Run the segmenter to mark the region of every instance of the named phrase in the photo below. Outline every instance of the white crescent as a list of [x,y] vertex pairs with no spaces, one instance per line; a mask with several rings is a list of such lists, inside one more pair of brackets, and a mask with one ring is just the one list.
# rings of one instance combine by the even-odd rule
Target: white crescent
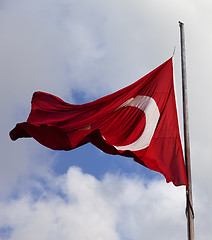
[[124,151],[128,150],[133,151],[138,151],[144,149],[149,146],[150,142],[152,138],[158,122],[160,115],[160,113],[157,105],[154,99],[150,97],[138,95],[134,98],[132,98],[128,100],[118,108],[130,106],[139,108],[140,109],[145,113],[146,120],[146,124],[142,135],[134,142],[128,145],[122,146],[113,146],[118,150]]

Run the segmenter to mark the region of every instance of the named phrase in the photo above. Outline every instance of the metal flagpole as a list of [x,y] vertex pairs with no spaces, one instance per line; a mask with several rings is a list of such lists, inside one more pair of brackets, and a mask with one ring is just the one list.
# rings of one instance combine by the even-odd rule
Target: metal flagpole
[[182,77],[182,82],[183,102],[183,108],[184,128],[184,144],[185,148],[184,150],[186,170],[187,176],[188,184],[186,188],[186,198],[187,202],[186,204],[187,224],[188,236],[188,240],[194,240],[194,213],[193,209],[192,192],[191,172],[190,151],[189,135],[188,118],[188,109],[187,88],[186,67],[185,46],[184,23],[180,22],[179,22],[180,29],[181,49],[181,57]]

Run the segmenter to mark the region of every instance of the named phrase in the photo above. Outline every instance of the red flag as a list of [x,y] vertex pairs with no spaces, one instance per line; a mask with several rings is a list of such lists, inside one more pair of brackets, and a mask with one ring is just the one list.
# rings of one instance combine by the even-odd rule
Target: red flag
[[45,146],[57,150],[70,150],[90,142],[103,151],[110,154],[117,154],[129,157],[133,157],[135,161],[145,166],[150,169],[160,172],[165,176],[167,182],[172,181],[176,186],[183,185],[187,185],[187,181],[180,137],[179,132],[173,81],[173,74],[172,57],[170,59],[154,70],[136,82],[114,93],[92,102],[80,105],[73,105],[65,102],[55,96],[42,92],[35,92],[32,99],[31,112],[26,122],[17,124],[15,128],[10,132],[11,139],[15,140],[22,137],[32,137]]

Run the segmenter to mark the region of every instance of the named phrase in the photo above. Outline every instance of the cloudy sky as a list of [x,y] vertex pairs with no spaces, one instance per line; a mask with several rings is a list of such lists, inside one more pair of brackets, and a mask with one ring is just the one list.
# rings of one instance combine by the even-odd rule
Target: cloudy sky
[[33,92],[39,90],[54,94],[68,102],[78,104],[88,102],[115,91],[135,81],[171,57],[176,46],[174,58],[175,80],[180,123],[182,127],[181,72],[180,65],[179,20],[185,23],[189,111],[193,188],[195,218],[195,231],[196,239],[207,240],[212,238],[211,170],[212,166],[212,128],[210,122],[212,115],[210,108],[212,101],[211,60],[212,46],[211,15],[212,3],[208,0],[172,0],[151,0],[147,1],[135,0],[77,0],[0,0],[0,109],[1,113],[0,136],[1,149],[0,168],[0,239],[20,240],[25,239],[54,240],[83,240],[87,239],[110,240],[138,240],[142,239],[173,240],[186,239],[185,196],[185,187],[175,187],[172,183],[167,184],[162,176],[141,166],[129,159],[105,154],[89,144],[69,152],[52,151],[40,145],[32,139],[22,139],[12,143],[8,134],[17,122],[25,121],[30,110],[30,103]]

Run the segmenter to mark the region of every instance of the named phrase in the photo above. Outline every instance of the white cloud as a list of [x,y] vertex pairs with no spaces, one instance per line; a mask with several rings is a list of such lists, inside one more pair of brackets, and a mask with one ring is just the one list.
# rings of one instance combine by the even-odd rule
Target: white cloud
[[[24,189],[20,189],[19,194],[14,198],[7,199],[0,201],[0,210],[1,214],[0,225],[0,239],[18,240],[25,238],[46,240],[47,239],[75,239],[79,240],[89,239],[114,240],[118,239],[122,240],[129,239],[137,240],[142,239],[177,239],[186,239],[185,194],[184,187],[176,187],[171,184],[166,184],[164,180],[158,181],[154,180],[149,182],[137,176],[129,177],[121,175],[107,174],[101,181],[88,174],[84,174],[78,167],[71,167],[65,175],[56,177],[50,173],[43,177],[42,182],[39,183],[37,179],[31,178],[28,185]],[[212,221],[212,217],[206,213],[212,211],[212,206],[206,196],[195,195],[196,200],[195,204],[197,212],[196,230],[195,232],[196,238],[202,240],[209,239],[212,233],[208,227]],[[207,226],[205,223],[205,216],[207,216]]]
[[114,240],[123,239],[138,239],[142,238],[147,239],[183,239],[185,234],[184,197],[184,192],[183,188],[176,188],[169,184],[165,184],[164,181],[147,183],[138,177],[128,178],[123,176],[107,175],[100,181],[90,175],[82,173],[79,168],[71,167],[67,174],[62,177],[51,177],[54,188],[43,188],[38,197],[29,192],[19,196],[19,198],[0,203],[1,214],[0,227],[0,237],[4,235],[3,229],[12,229],[8,239],[52,239],[75,239],[79,240],[90,239]]

